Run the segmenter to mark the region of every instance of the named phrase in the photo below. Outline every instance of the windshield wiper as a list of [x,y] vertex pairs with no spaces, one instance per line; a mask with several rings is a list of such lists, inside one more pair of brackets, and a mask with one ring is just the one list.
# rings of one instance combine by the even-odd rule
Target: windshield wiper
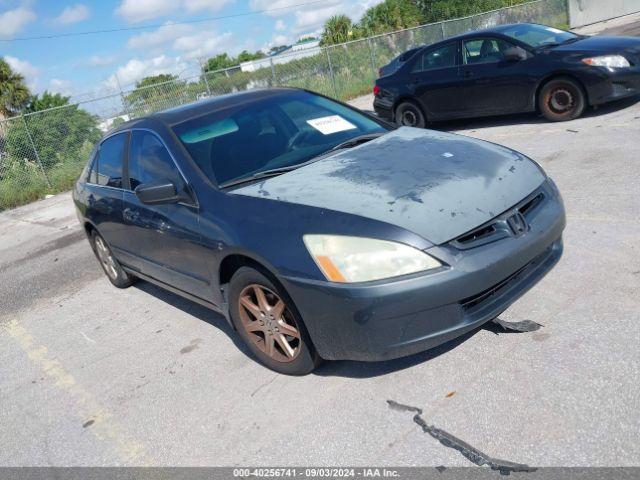
[[304,165],[305,164],[299,164],[291,166],[267,170],[254,173],[246,177],[243,177],[225,182],[219,185],[220,188],[225,188],[257,180],[259,179],[271,177],[279,175],[295,169]]
[[578,36],[567,39],[561,42],[552,42],[539,46],[538,49],[544,49],[556,47],[562,45],[573,43],[585,37],[583,36]]
[[384,135],[384,134],[388,132],[379,132],[373,133],[360,135],[347,140],[338,144],[330,149],[324,153],[332,152],[338,150],[344,149],[351,148]]

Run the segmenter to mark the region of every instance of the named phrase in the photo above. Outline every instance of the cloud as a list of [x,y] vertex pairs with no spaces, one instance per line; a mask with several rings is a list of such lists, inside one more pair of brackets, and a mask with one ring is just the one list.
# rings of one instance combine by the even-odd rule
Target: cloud
[[29,23],[36,19],[36,14],[28,8],[20,7],[15,9],[6,11],[0,15],[0,38],[10,39],[11,38],[18,33]]
[[156,48],[172,42],[178,38],[192,33],[194,28],[189,25],[179,24],[174,24],[169,22],[153,31],[139,34],[132,37],[128,40],[127,44],[128,48],[147,50]]
[[216,12],[220,10],[225,6],[234,0],[122,0],[120,6],[116,9],[116,13],[122,17],[129,23],[136,23],[161,17],[178,12],[197,13],[203,11]]
[[112,90],[118,90],[120,86],[125,89],[132,86],[135,82],[147,76],[157,75],[165,73],[172,74],[180,74],[185,70],[194,66],[185,62],[182,58],[160,55],[152,58],[141,60],[137,58],[133,58],[123,65],[117,68],[116,72],[105,81],[105,86]]
[[88,62],[87,62],[89,66],[96,67],[100,67],[107,66],[113,64],[116,60],[116,55],[103,55],[105,56],[98,55],[94,55],[89,58]]
[[39,69],[26,60],[21,60],[17,58],[12,56],[7,55],[3,57],[5,60],[13,70],[23,75],[28,86],[31,90],[35,90],[38,83]]
[[183,4],[188,13],[196,13],[202,11],[216,12],[221,10],[225,6],[234,0],[183,0]]
[[78,4],[67,6],[57,17],[53,19],[53,23],[57,24],[62,26],[69,25],[83,21],[90,17],[90,11],[88,7],[84,4],[78,3]]
[[189,59],[196,59],[211,56],[218,53],[227,52],[233,55],[242,48],[234,42],[234,38],[231,32],[226,32],[220,35],[215,35],[207,31],[202,31],[194,34],[177,38],[173,45],[173,49],[177,51],[184,52],[184,56]]
[[344,14],[348,16],[354,21],[358,21],[366,9],[381,2],[383,0],[327,0],[321,3],[300,6],[289,9],[283,7],[292,6],[291,0],[250,0],[250,6],[253,11],[262,10],[271,10],[264,13],[275,18],[293,13],[295,20],[294,24],[290,30],[294,33],[305,33],[316,34],[320,32],[327,19],[333,15]]
[[64,96],[71,96],[74,90],[72,82],[68,80],[62,79],[52,78],[49,82],[47,90],[52,93],[58,93]]
[[279,18],[276,22],[274,27],[276,31],[282,31],[287,29],[286,24],[280,19]]
[[168,23],[153,31],[132,36],[127,43],[127,47],[144,51],[162,53],[160,49],[166,50],[168,47],[187,59],[196,59],[224,52],[234,54],[243,48],[234,41],[233,35],[229,32],[218,34],[210,29],[197,28],[191,25]]
[[135,23],[167,15],[177,10],[180,3],[174,0],[123,0],[119,7],[116,9],[116,13],[124,18],[128,23]]

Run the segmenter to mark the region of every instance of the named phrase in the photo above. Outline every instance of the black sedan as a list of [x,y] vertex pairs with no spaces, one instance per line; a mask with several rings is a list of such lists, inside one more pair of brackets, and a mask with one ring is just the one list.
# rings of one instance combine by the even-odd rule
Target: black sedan
[[457,135],[404,127],[398,129],[345,105],[305,90],[275,89],[232,94],[173,109],[122,124],[103,138],[72,192],[80,220],[105,273],[116,287],[127,287],[140,277],[223,313],[259,360],[276,371],[291,374],[309,373],[321,359],[383,360],[412,354],[450,340],[496,317],[544,276],[560,258],[565,221],[563,203],[555,185],[535,162],[505,147]]
[[533,24],[510,24],[473,32],[421,48],[402,64],[392,73],[377,79],[374,89],[374,109],[381,117],[406,126],[424,127],[429,121],[539,111],[550,121],[564,121],[579,117],[588,105],[594,106],[625,97],[640,94],[640,39],[632,37],[583,36],[546,26]]

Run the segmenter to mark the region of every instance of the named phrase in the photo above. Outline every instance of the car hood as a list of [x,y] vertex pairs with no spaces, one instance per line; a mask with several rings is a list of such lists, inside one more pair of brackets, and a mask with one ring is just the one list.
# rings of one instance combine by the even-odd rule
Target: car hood
[[546,178],[536,164],[521,154],[507,148],[468,137],[435,131],[403,127],[357,147],[344,151],[282,175],[234,190],[232,194],[259,197],[300,204],[357,215],[396,225],[419,235],[434,244],[444,243],[488,221],[516,204],[537,188]]
[[635,54],[640,53],[640,39],[635,37],[596,36],[585,37],[577,41],[564,45],[560,45],[552,49],[557,52],[583,52],[606,53],[620,53],[625,52]]

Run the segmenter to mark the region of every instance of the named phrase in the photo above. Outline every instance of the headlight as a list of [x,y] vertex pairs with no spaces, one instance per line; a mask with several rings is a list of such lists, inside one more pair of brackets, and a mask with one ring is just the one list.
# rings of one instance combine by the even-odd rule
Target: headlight
[[591,57],[582,59],[582,62],[588,65],[592,66],[596,66],[612,68],[623,68],[630,67],[629,61],[624,57],[620,55],[608,55],[606,56]]
[[345,283],[371,281],[434,269],[443,266],[438,260],[419,250],[399,243],[368,238],[334,235],[304,235],[303,240],[309,252],[327,279],[331,281]]

